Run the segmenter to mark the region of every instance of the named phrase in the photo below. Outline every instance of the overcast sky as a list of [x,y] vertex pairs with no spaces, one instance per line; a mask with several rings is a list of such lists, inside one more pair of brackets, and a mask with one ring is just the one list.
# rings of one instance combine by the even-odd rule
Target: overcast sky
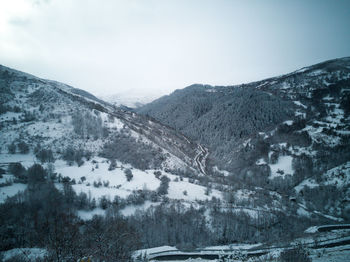
[[0,64],[30,73],[41,77],[60,81],[91,92],[97,95],[122,93],[159,96],[194,83],[202,83],[216,85],[230,85],[257,80],[293,71],[301,67],[337,57],[350,56],[350,1],[346,0],[299,0],[259,0],[255,1],[251,0],[124,0],[0,0]]

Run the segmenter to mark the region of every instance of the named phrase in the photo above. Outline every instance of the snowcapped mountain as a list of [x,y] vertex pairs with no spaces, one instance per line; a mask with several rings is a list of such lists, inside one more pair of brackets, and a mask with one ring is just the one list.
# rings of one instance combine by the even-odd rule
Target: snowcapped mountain
[[142,106],[152,101],[157,98],[157,94],[150,94],[146,96],[138,95],[140,94],[134,94],[129,92],[127,93],[120,93],[111,95],[107,95],[101,96],[101,99],[110,103],[116,106],[121,107],[123,106],[131,108],[137,108]]

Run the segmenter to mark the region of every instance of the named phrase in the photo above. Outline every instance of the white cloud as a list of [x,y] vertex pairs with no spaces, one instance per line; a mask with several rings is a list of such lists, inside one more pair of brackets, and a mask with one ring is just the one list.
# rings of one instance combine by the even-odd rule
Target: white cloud
[[[324,52],[326,44],[317,50],[312,48],[315,44],[324,43],[322,37],[336,39],[323,30],[311,36],[305,22],[306,16],[311,9],[307,6],[297,14],[298,19],[292,14],[288,14],[293,10],[282,5],[276,5],[274,1],[267,1],[265,6],[259,1],[247,1],[165,0],[49,0],[0,0],[0,63],[46,78],[54,79],[97,94],[133,92],[143,94],[161,95],[193,83],[231,84],[255,80],[293,70],[312,62],[317,62],[349,51],[348,47],[336,48],[333,40],[327,44],[335,53]],[[343,35],[343,31],[338,28],[337,32],[330,30],[333,34]],[[344,43],[343,38],[338,38],[338,43]],[[323,21],[329,24],[326,18],[321,17]],[[319,29],[323,26],[320,22]]]

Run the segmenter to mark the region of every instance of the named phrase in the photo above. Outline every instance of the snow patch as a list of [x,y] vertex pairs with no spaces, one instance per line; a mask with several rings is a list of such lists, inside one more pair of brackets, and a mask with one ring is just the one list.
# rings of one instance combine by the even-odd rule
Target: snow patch
[[299,101],[293,101],[295,105],[296,104],[298,106],[303,107],[305,109],[308,107],[306,106]]
[[141,211],[146,211],[148,208],[153,207],[154,207],[160,204],[161,203],[156,203],[149,201],[145,201],[145,203],[141,205],[131,205],[127,206],[121,210],[121,214],[124,216],[131,216],[135,214],[136,212]]
[[38,259],[44,259],[48,254],[47,250],[46,249],[38,248],[16,248],[14,249],[13,249],[5,251],[2,253],[3,257],[3,261],[5,262],[12,259],[13,257],[18,256],[23,256],[29,261],[35,261]]
[[283,177],[288,174],[293,175],[294,173],[292,167],[292,163],[293,157],[291,156],[280,156],[276,164],[270,164],[271,174],[269,178],[272,179],[276,177]]
[[283,124],[285,124],[289,126],[293,125],[294,121],[292,120],[286,120],[288,121],[284,121]]
[[156,253],[172,251],[177,251],[179,250],[175,247],[169,246],[162,246],[158,247],[150,248],[146,249],[142,249],[135,251],[134,252],[132,256],[135,258],[141,255],[151,255]]
[[96,208],[92,210],[78,210],[77,214],[81,219],[85,221],[90,220],[96,215],[100,216],[104,216],[106,211],[100,208]]
[[307,179],[303,181],[298,185],[294,188],[297,193],[298,193],[306,186],[310,188],[314,188],[319,186],[319,185],[314,179],[308,178],[310,179]]
[[15,195],[20,192],[24,191],[27,187],[27,186],[28,185],[19,183],[15,183],[10,186],[0,187],[0,203],[4,203],[8,197],[11,197]]

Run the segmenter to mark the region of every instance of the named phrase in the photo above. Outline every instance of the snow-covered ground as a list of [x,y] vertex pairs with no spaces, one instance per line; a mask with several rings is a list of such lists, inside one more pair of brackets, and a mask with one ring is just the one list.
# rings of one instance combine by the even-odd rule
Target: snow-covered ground
[[301,190],[306,186],[310,187],[308,188],[313,188],[319,186],[319,185],[314,179],[308,178],[310,179],[307,179],[303,181],[298,185],[294,188],[297,193],[301,192],[299,191]]
[[299,101],[293,101],[295,105],[302,107],[305,109],[308,107],[306,106]]
[[324,177],[325,177],[325,184],[328,185],[335,185],[338,187],[342,187],[346,186],[350,184],[350,161],[331,169],[327,171]]
[[158,247],[150,248],[146,249],[142,249],[138,250],[133,253],[133,257],[135,258],[141,255],[151,255],[155,253],[171,251],[177,251],[179,250],[175,247],[169,246],[162,246]]
[[[104,196],[112,201],[115,196],[126,198],[135,191],[149,189],[147,190],[156,191],[160,184],[160,179],[156,177],[154,173],[157,170],[140,170],[124,164],[118,161],[115,170],[108,170],[110,165],[108,160],[100,157],[96,157],[91,160],[86,162],[81,166],[73,165],[68,165],[64,160],[56,160],[54,164],[54,170],[58,176],[64,177],[68,177],[76,182],[72,186],[76,193],[84,192],[90,197],[98,200]],[[162,175],[166,175],[170,179],[167,197],[174,199],[184,200],[186,202],[194,202],[197,200],[209,200],[213,197],[222,199],[222,195],[220,191],[212,189],[209,195],[205,194],[207,190],[206,187],[189,182],[189,178],[184,178],[162,171]],[[20,162],[27,168],[37,162],[36,158],[32,154],[24,155],[16,154],[12,155],[6,154],[0,154],[0,165],[6,165],[13,162]],[[13,185],[0,187],[0,202],[4,202],[8,196],[13,196],[18,192],[27,189],[25,184],[14,183]],[[155,203],[146,202],[143,206],[131,206],[127,207],[122,211],[124,215],[129,215],[133,213],[138,209],[146,209]],[[89,219],[95,214],[104,214],[103,210],[96,209],[91,211],[79,211],[79,216],[85,219]],[[8,180],[12,180],[15,178],[10,174],[5,174],[0,180],[2,183]],[[130,169],[133,175],[132,179],[128,182],[125,173],[125,169]],[[57,188],[62,188],[57,183]]]
[[141,205],[131,205],[127,206],[121,210],[121,214],[124,216],[129,216],[133,215],[138,211],[146,211],[148,208],[158,206],[160,203],[157,202],[145,201],[146,202]]
[[257,244],[232,244],[228,245],[212,246],[203,248],[200,250],[245,250],[254,248],[258,247],[262,245],[263,244],[259,243]]
[[97,215],[100,216],[104,216],[106,211],[100,208],[96,208],[92,210],[79,210],[77,215],[83,220],[89,220],[93,218],[93,216]]
[[[2,261],[6,262],[7,261],[16,261],[11,259],[14,259],[14,257],[19,256],[23,257],[25,260],[22,261],[35,261],[38,259],[44,259],[47,255],[47,251],[46,249],[38,248],[16,248],[3,252],[2,251],[3,259]],[[19,260],[17,261],[21,261],[23,260]]]
[[269,178],[272,179],[276,177],[283,177],[286,175],[293,175],[294,173],[293,169],[292,168],[292,163],[293,157],[291,156],[280,156],[276,164],[270,164],[271,173]]
[[4,203],[7,198],[10,197],[11,197],[22,191],[24,191],[27,187],[27,185],[26,184],[14,183],[12,185],[3,187],[0,187],[0,203]]

